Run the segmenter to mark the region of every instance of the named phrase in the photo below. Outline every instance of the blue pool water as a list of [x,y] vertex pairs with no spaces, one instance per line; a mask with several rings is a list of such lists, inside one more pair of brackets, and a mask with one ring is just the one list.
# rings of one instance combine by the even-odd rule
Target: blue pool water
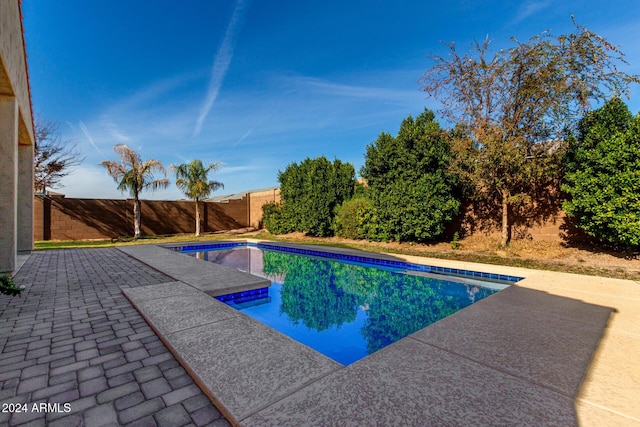
[[321,257],[290,253],[255,246],[232,245],[220,248],[211,247],[204,251],[196,247],[182,248],[182,251],[199,258],[245,271],[271,280],[272,284],[269,288],[218,297],[218,299],[267,325],[316,350],[344,365],[348,365],[505,287],[504,280],[502,284],[478,281],[475,277],[458,278],[412,270],[407,264],[399,262],[391,265],[373,265],[349,259],[331,259],[335,254],[326,253]]

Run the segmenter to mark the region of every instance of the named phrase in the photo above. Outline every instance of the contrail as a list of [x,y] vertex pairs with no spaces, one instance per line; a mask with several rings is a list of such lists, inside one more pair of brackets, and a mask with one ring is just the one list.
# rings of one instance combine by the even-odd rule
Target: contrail
[[233,144],[233,148],[242,142],[252,133],[253,129],[250,129],[238,140]]
[[241,20],[245,0],[238,0],[236,4],[230,21],[223,40],[216,54],[212,70],[208,89],[204,100],[194,129],[193,136],[195,137],[199,135],[203,124],[218,95],[222,83],[232,59],[235,42],[235,36]]
[[83,133],[87,139],[96,150],[103,156],[104,156],[104,154],[97,146],[94,142],[86,126],[83,121],[79,121],[79,125]]

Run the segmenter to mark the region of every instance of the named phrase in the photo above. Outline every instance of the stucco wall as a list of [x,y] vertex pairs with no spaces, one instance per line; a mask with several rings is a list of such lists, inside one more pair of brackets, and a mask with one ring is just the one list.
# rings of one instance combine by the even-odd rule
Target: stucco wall
[[18,102],[19,116],[19,144],[32,145],[34,140],[34,136],[30,96],[21,15],[19,0],[0,0],[0,94],[16,96]]
[[33,154],[34,134],[25,50],[20,5],[19,0],[0,0],[0,225],[0,272],[13,274],[17,265],[17,254],[30,252],[33,248]]

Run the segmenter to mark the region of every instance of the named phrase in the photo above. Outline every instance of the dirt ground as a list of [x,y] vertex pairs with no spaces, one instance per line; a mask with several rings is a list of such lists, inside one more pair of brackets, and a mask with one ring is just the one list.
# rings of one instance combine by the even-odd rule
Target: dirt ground
[[[499,236],[490,236],[476,235],[460,240],[456,249],[452,249],[452,242],[425,244],[371,242],[334,237],[328,238],[311,238],[301,233],[292,233],[285,235],[277,236],[278,239],[301,242],[321,242],[374,247],[380,250],[389,249],[417,255],[439,257],[489,263],[522,266],[534,268],[547,266],[551,270],[600,275],[640,280],[640,251],[632,252],[622,252],[586,245],[572,246],[560,241],[538,240],[515,240],[506,248],[501,248]],[[263,230],[246,234],[251,235],[263,238],[265,232]]]

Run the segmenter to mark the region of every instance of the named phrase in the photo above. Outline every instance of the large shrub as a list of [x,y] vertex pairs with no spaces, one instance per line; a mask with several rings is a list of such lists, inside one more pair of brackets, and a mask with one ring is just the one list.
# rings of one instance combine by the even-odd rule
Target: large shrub
[[262,219],[264,228],[273,234],[285,234],[295,230],[291,219],[285,216],[285,212],[282,204],[277,204],[273,202],[263,205],[263,215]]
[[460,203],[455,194],[454,185],[455,177],[447,171],[450,160],[450,147],[447,133],[441,129],[432,112],[426,110],[415,119],[410,116],[402,122],[398,135],[394,137],[387,133],[382,133],[367,149],[361,174],[368,182],[370,196],[376,216],[375,238],[384,240],[393,239],[399,241],[428,241],[436,238],[444,232],[446,225],[459,213]]
[[265,226],[270,232],[278,234],[294,231],[300,231],[315,236],[327,236],[332,234],[334,211],[343,201],[351,198],[354,192],[355,172],[353,165],[336,160],[332,163],[322,156],[315,159],[308,158],[299,164],[292,162],[283,172],[279,172],[278,177],[281,193],[281,205],[267,207],[263,220]]
[[367,197],[361,196],[358,196],[346,201],[340,206],[336,208],[334,223],[335,234],[341,237],[352,239],[361,239],[374,238],[376,234],[375,226],[377,223],[372,202]]
[[640,246],[640,116],[633,117],[625,104],[619,98],[613,98],[597,110],[587,113],[579,124],[577,137],[570,140],[569,150],[565,163],[566,171],[563,189],[570,197],[562,206],[578,228],[584,230],[587,234],[604,242],[633,246]]

